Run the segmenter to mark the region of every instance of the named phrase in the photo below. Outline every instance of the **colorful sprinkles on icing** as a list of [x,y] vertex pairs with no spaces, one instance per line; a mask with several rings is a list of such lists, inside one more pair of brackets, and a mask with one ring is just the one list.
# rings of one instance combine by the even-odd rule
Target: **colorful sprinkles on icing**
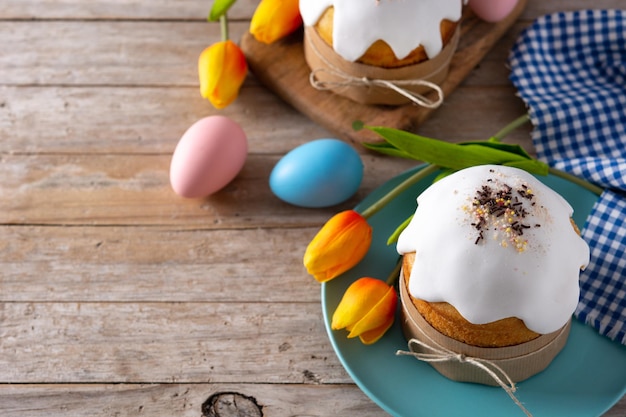
[[500,245],[505,248],[511,246],[518,252],[524,252],[528,245],[528,240],[524,236],[524,231],[533,227],[540,227],[540,224],[531,225],[526,222],[529,212],[525,205],[535,206],[533,190],[524,183],[515,188],[494,178],[489,178],[481,188],[477,190],[471,205],[466,206],[462,208],[471,215],[471,226],[478,232],[474,243],[478,244],[485,239],[487,231],[492,231],[493,238],[500,241]]

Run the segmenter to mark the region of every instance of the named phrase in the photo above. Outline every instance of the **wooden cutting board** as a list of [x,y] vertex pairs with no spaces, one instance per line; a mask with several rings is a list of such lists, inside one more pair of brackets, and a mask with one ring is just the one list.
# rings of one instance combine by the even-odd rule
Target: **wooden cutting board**
[[[384,126],[413,131],[436,110],[409,104],[397,106],[363,105],[328,91],[318,91],[309,84],[310,69],[304,59],[303,35],[301,31],[270,45],[257,42],[251,34],[246,33],[241,40],[241,45],[251,70],[264,85],[296,109],[335,134],[340,138],[355,143],[380,141],[379,137],[367,130],[356,131],[351,128],[354,121],[361,121],[369,125]],[[452,59],[448,76],[441,86],[445,97],[449,96],[461,83],[494,45],[514,23],[525,8],[527,0],[520,0],[511,14],[505,19],[497,23],[488,23],[479,19],[467,7],[463,15],[461,26],[461,36],[457,50]]]

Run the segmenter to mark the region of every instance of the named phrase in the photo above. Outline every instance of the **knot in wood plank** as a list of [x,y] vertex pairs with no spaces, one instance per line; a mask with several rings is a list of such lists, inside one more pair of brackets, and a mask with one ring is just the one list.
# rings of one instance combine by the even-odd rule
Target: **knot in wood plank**
[[202,417],[263,417],[262,406],[259,406],[255,398],[234,392],[219,392],[210,396],[202,405]]

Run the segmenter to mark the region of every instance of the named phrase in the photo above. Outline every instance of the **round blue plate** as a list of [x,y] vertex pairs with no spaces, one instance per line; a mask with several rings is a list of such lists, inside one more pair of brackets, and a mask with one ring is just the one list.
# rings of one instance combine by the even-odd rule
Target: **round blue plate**
[[[385,280],[393,269],[398,258],[394,245],[386,245],[387,238],[416,208],[416,197],[431,184],[434,175],[413,186],[368,220],[374,229],[372,246],[366,257],[355,267],[340,277],[322,285],[321,294],[325,325],[333,347],[344,367],[359,387],[374,401],[387,412],[396,417],[443,417],[468,416],[495,417],[525,415],[501,388],[451,381],[439,374],[427,364],[407,356],[395,356],[396,350],[407,350],[407,345],[397,320],[383,338],[373,345],[363,345],[357,338],[348,340],[346,331],[331,331],[330,324],[331,317],[348,285],[359,278],[367,275]],[[600,335],[593,329],[575,320],[566,346],[545,371],[518,384],[517,397],[535,417],[591,417],[600,416],[614,405],[626,392],[626,347]],[[538,178],[565,197],[575,209],[574,218],[578,225],[583,225],[597,198],[594,194],[568,181],[552,176]],[[418,167],[390,180],[366,198],[357,208],[366,208],[414,172]]]

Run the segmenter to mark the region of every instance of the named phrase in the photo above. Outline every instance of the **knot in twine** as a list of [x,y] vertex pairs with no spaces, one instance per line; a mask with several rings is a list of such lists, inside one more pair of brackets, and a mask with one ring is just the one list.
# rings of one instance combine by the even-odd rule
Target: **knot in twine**
[[[433,362],[449,362],[453,361],[470,364],[486,372],[500,387],[506,391],[509,396],[515,403],[528,417],[532,417],[532,415],[517,398],[514,394],[517,389],[515,384],[503,369],[493,362],[489,360],[473,357],[458,353],[441,346],[431,340],[433,346],[417,339],[411,339],[408,344],[409,351],[398,350],[395,355],[402,356],[411,356],[421,361],[432,363]],[[417,352],[420,347],[427,352]]]
[[[423,79],[401,80],[393,80],[373,79],[366,77],[354,77],[342,71],[335,67],[329,69],[319,68],[311,72],[309,78],[310,83],[315,89],[323,91],[330,90],[340,87],[348,87],[352,86],[363,87],[378,87],[390,89],[405,97],[415,104],[424,107],[432,109],[438,108],[443,102],[444,98],[443,90],[435,83]],[[412,86],[420,86],[427,87],[436,92],[437,96],[436,100],[431,100],[425,96],[402,87],[410,87]],[[321,72],[326,72],[340,79],[342,81],[323,81],[318,79],[316,75]]]

